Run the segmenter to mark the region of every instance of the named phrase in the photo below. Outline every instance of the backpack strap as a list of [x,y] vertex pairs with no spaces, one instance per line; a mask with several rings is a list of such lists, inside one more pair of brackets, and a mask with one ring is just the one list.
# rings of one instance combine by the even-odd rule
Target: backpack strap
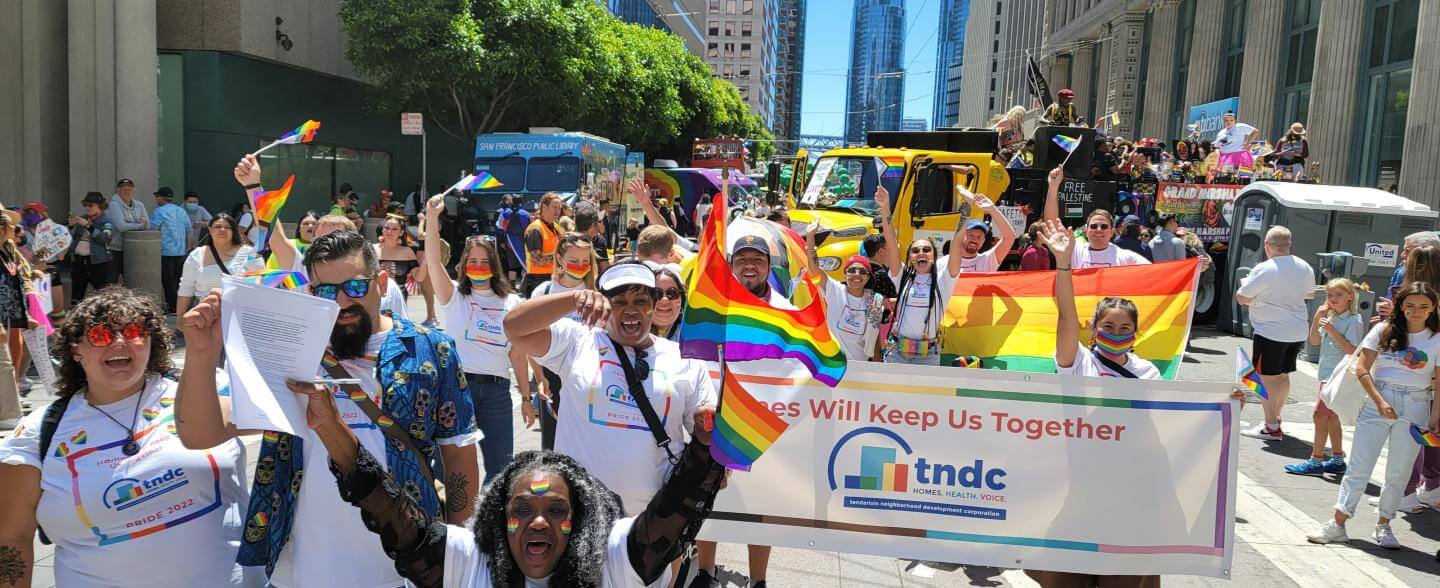
[[[43,462],[48,453],[59,424],[71,401],[75,394],[57,397],[46,409],[39,432],[39,458],[41,462],[43,472]],[[42,544],[51,545],[52,543],[42,528],[37,525],[38,537]]]

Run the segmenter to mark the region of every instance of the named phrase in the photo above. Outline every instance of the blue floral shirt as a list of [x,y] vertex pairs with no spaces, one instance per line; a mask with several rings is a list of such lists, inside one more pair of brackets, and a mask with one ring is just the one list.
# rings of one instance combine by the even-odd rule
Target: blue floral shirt
[[[475,433],[473,408],[451,336],[396,317],[394,327],[381,348],[376,363],[377,379],[382,390],[381,410],[402,430],[407,431],[428,457],[436,476],[443,476],[437,440],[457,438]],[[296,501],[304,474],[302,437],[269,431],[265,432],[252,487],[238,563],[249,566],[265,565],[267,575],[272,572],[290,535]],[[440,503],[433,484],[425,479],[414,452],[386,437],[386,465],[398,484],[431,516],[441,516]],[[228,394],[228,387],[220,393]]]

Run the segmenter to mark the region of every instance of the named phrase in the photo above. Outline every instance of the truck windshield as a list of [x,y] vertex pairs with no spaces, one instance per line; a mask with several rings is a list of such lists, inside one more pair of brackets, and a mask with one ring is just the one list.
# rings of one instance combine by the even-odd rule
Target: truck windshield
[[501,158],[475,158],[475,172],[487,171],[503,184],[499,187],[477,191],[500,192],[515,192],[524,190],[526,175],[526,160],[518,154]]
[[559,157],[535,157],[530,160],[528,190],[534,192],[573,192],[578,190],[580,183],[580,160],[572,156],[563,156]]
[[884,186],[894,199],[897,195],[904,168],[904,160],[899,160],[890,165],[879,157],[871,156],[820,157],[801,201],[812,202],[818,207],[858,209],[865,213],[872,213],[878,208],[873,198],[877,184]]

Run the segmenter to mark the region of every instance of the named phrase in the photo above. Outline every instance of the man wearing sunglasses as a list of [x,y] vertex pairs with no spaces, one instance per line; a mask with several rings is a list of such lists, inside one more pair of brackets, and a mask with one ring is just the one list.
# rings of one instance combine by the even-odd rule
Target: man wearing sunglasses
[[[1084,227],[1087,247],[1074,247],[1071,268],[1078,270],[1099,267],[1109,267],[1150,264],[1151,262],[1138,253],[1116,246],[1112,241],[1116,230],[1114,216],[1108,211],[1101,209],[1094,209],[1087,215]],[[1063,168],[1057,165],[1048,175],[1048,192],[1043,215],[1044,220],[1060,220],[1059,190],[1063,181]]]
[[[318,377],[359,379],[361,384],[330,391],[345,424],[364,447],[381,460],[398,486],[432,517],[443,513],[430,471],[432,462],[447,491],[443,514],[452,524],[463,524],[471,514],[478,491],[479,467],[476,445],[480,438],[453,340],[446,334],[379,312],[385,290],[392,287],[388,274],[379,270],[376,251],[355,231],[343,230],[317,237],[303,258],[313,295],[335,301],[341,307],[333,328],[326,360],[317,369]],[[307,430],[301,435],[265,432],[253,485],[239,561],[242,565],[264,565],[272,586],[398,586],[404,584],[375,536],[336,491],[328,474],[329,456],[319,439],[330,431]],[[191,370],[183,376],[176,405],[181,439],[190,448],[212,447],[241,434],[217,401],[228,389],[218,391],[212,370]],[[183,317],[187,365],[215,365],[221,348],[220,291],[216,289]],[[317,384],[290,382],[294,393],[324,394]]]

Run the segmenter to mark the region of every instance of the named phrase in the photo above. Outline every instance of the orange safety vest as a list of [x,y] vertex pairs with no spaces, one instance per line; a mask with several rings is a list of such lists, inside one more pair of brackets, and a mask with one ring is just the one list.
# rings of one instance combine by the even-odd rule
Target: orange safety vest
[[548,276],[554,273],[554,256],[558,247],[559,233],[548,224],[537,218],[527,228],[526,233],[533,229],[538,229],[542,237],[542,248],[540,254],[533,252],[527,252],[527,270],[529,274],[542,274]]

